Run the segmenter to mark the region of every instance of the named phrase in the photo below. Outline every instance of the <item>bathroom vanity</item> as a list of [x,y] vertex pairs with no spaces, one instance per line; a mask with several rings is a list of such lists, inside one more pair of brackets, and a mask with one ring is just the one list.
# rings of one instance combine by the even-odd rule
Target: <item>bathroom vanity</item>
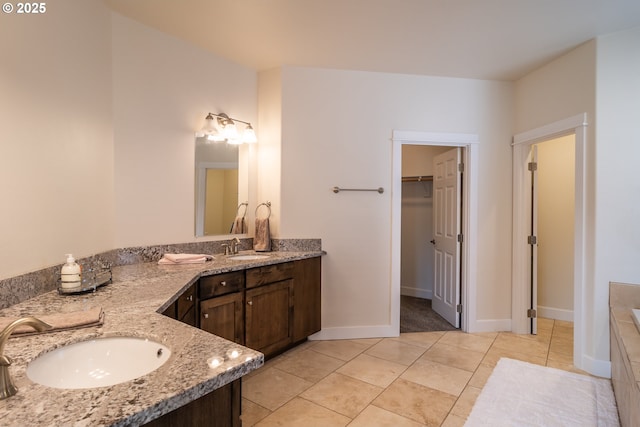
[[[187,425],[240,426],[240,378],[263,364],[264,358],[289,348],[320,328],[320,251],[304,252],[273,252],[263,259],[235,260],[218,254],[214,261],[203,264],[177,265],[140,264],[113,267],[113,283],[87,294],[61,296],[54,290],[0,311],[1,316],[23,316],[78,311],[100,306],[105,313],[103,326],[10,338],[4,353],[15,361],[9,368],[18,390],[16,395],[0,402],[0,418],[4,426],[45,425],[153,425]],[[25,375],[29,362],[45,352],[76,342],[107,336],[125,336],[149,338],[168,347],[172,353],[168,361],[158,369],[138,379],[106,387],[86,389],[53,389],[33,382]]]

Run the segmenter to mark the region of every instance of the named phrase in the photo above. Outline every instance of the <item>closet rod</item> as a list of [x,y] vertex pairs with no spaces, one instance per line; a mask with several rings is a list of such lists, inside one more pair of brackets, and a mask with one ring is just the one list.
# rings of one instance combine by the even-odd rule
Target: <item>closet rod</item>
[[402,182],[416,182],[429,181],[433,181],[433,176],[405,176],[407,177],[402,177]]
[[384,190],[382,187],[380,187],[376,189],[352,189],[342,188],[335,186],[337,187],[333,187],[333,192],[336,193],[340,192],[341,191],[375,191],[381,194],[385,191]]

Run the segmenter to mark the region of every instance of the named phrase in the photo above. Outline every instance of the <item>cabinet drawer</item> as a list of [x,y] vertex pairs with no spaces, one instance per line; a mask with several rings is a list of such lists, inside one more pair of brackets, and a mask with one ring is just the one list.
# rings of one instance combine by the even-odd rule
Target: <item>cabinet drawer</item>
[[294,262],[285,262],[287,263],[276,264],[250,269],[246,273],[246,287],[251,288],[271,283],[293,278],[294,268]]
[[200,299],[202,300],[216,296],[218,296],[233,292],[236,292],[244,288],[245,276],[243,271],[241,271],[215,275],[211,276],[201,277],[199,283]]

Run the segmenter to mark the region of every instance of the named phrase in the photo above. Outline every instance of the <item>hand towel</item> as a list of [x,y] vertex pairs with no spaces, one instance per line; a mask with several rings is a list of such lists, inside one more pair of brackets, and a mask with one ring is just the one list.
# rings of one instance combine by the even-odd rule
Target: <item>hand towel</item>
[[182,253],[180,254],[164,254],[162,258],[158,262],[158,264],[174,265],[177,264],[186,264],[205,263],[206,261],[210,261],[214,259],[213,256],[204,254],[186,254]]
[[270,251],[271,249],[270,231],[268,218],[257,218],[256,221],[255,231],[255,235],[253,241],[253,249],[256,251]]
[[243,217],[240,216],[236,217],[232,225],[231,229],[230,234],[243,234],[247,233],[247,226],[244,215]]
[[[28,335],[89,327],[102,325],[104,321],[104,313],[101,307],[96,307],[88,310],[63,313],[58,313],[46,315],[38,315],[32,316],[52,326],[52,328],[41,332],[36,331],[33,327],[26,325],[22,325],[18,327],[12,332],[12,336],[17,335]],[[21,317],[0,317],[0,331],[10,324]]]

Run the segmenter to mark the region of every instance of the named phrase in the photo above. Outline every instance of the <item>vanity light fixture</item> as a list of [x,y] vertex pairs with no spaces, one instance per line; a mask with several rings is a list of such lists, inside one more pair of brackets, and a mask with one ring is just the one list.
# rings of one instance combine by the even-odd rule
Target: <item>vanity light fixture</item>
[[[230,144],[255,143],[257,139],[255,132],[251,124],[249,122],[229,117],[226,113],[215,114],[209,112],[205,119],[205,125],[195,135],[201,137],[206,136],[208,140],[219,142],[220,141],[225,141]],[[245,124],[245,128],[241,137],[238,131],[235,122],[239,122]]]

